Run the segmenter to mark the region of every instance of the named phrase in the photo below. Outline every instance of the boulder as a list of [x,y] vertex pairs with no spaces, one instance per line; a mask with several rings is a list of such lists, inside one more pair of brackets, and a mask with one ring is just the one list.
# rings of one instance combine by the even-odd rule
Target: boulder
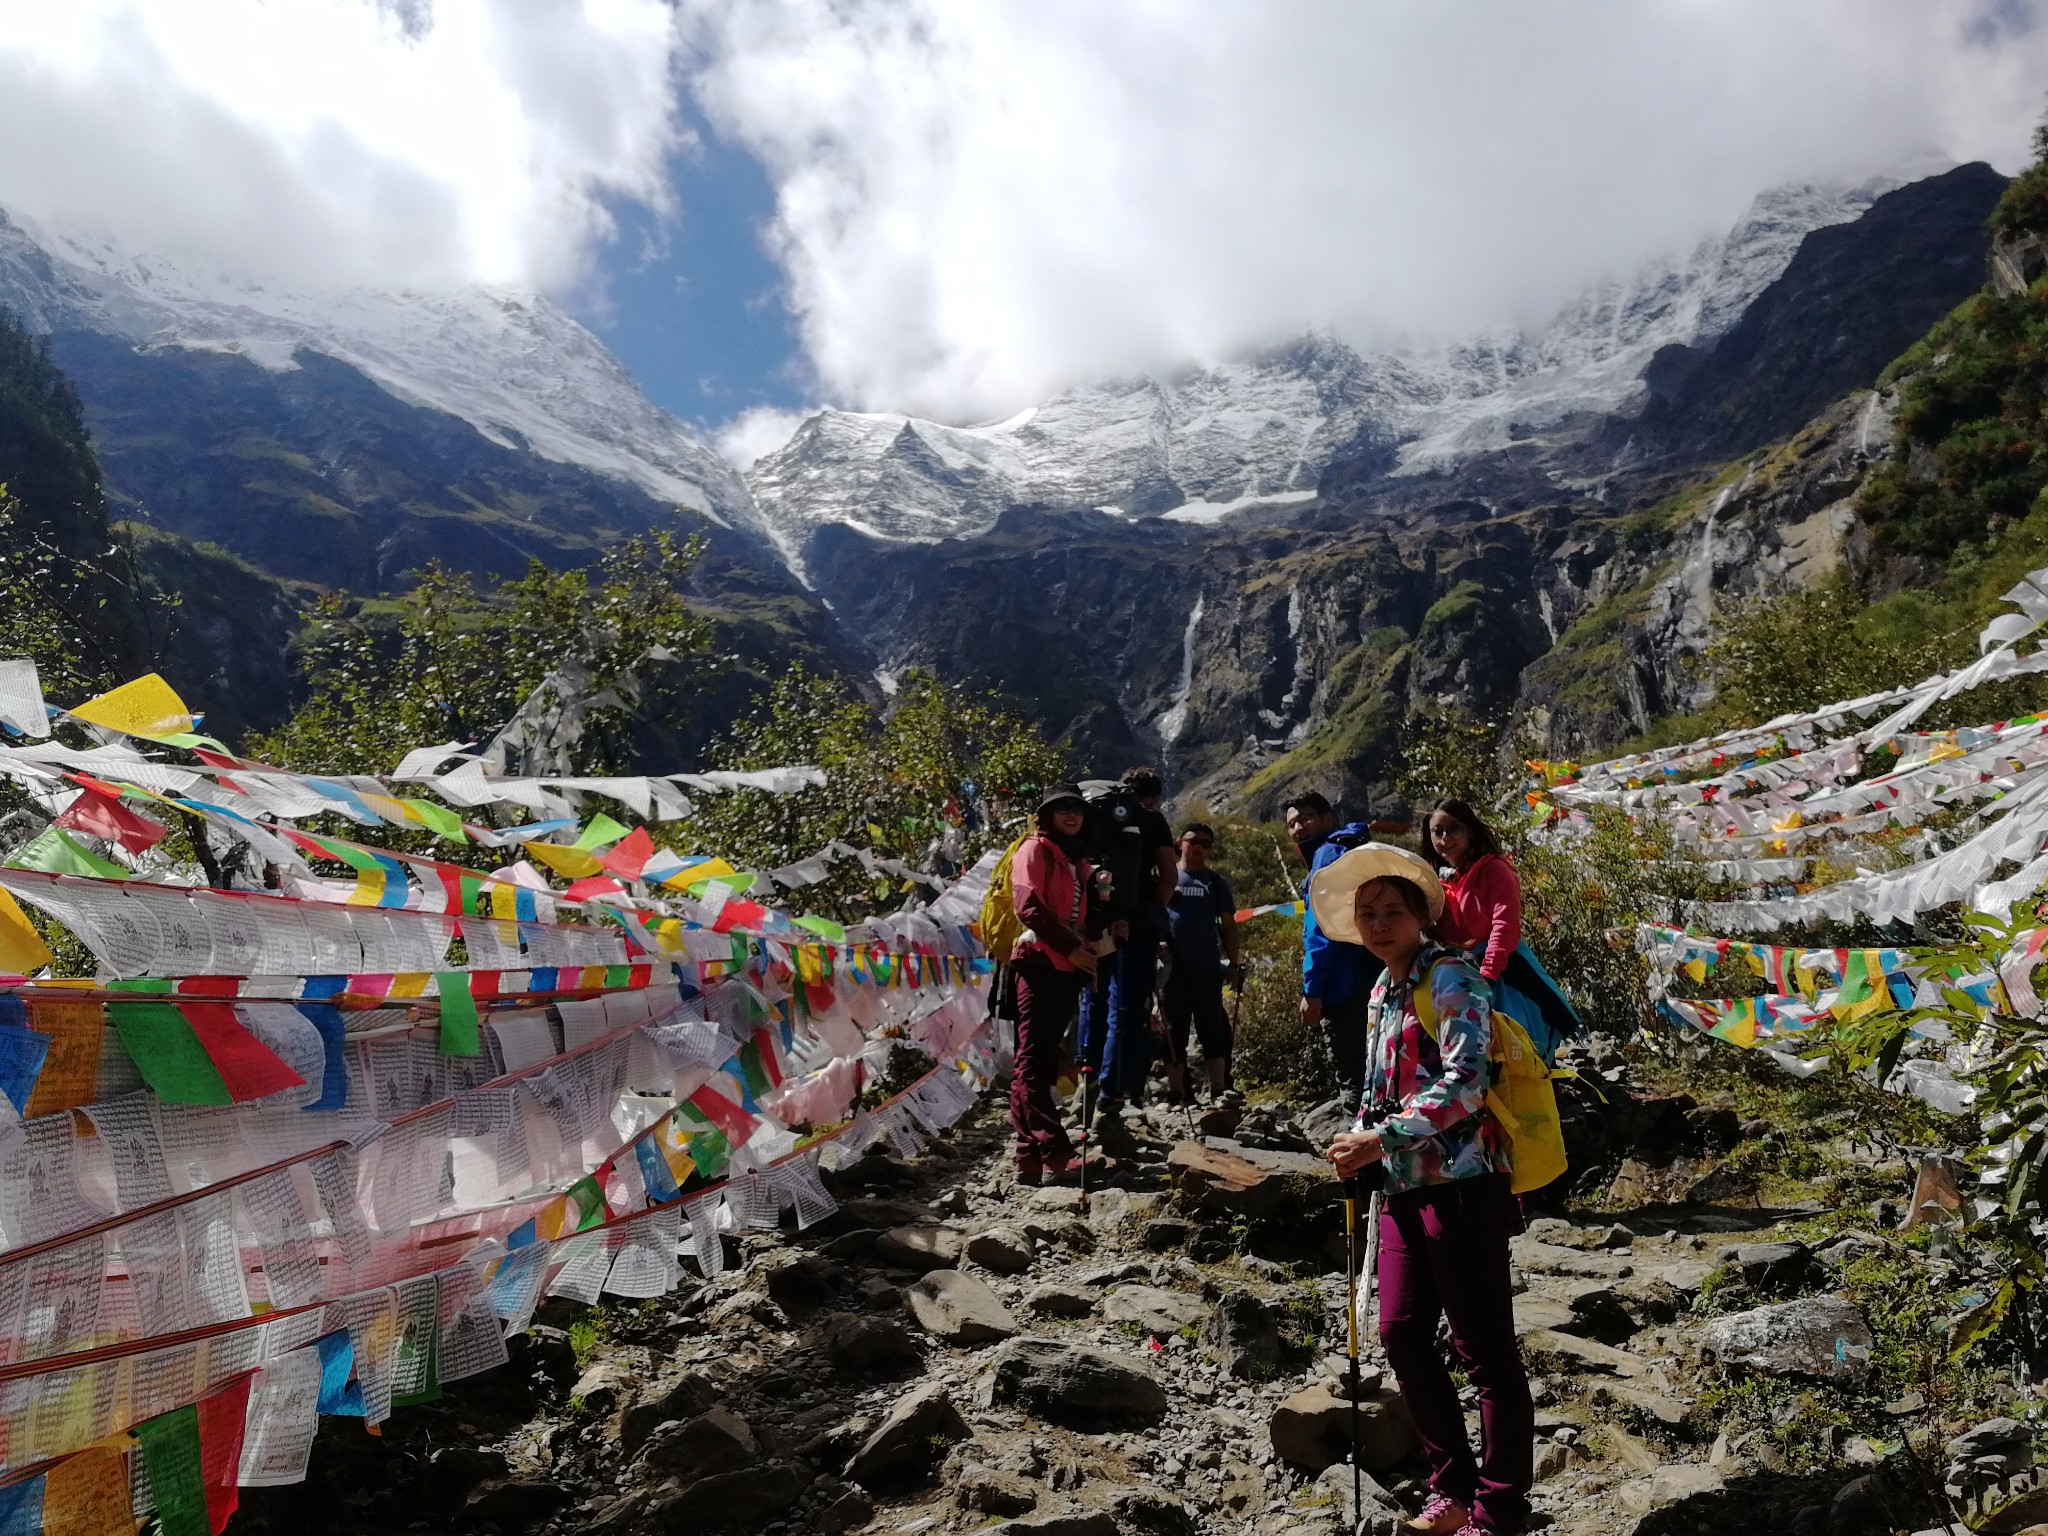
[[672,1421],[687,1421],[717,1404],[719,1395],[704,1377],[694,1372],[686,1371],[673,1378],[656,1384],[621,1416],[618,1436],[623,1453],[630,1457],[645,1443],[659,1425]]
[[1113,1497],[1111,1507],[1119,1526],[1151,1536],[1196,1536],[1199,1525],[1193,1513],[1179,1496],[1155,1488],[1139,1487],[1124,1490]]
[[649,1528],[682,1536],[694,1536],[700,1532],[754,1532],[799,1501],[805,1484],[794,1469],[782,1463],[775,1463],[715,1475],[696,1480],[649,1509]]
[[1762,1307],[1710,1320],[1702,1334],[1701,1354],[1727,1367],[1738,1367],[1774,1376],[1801,1376],[1850,1385],[1861,1383],[1871,1371],[1872,1334],[1861,1312],[1851,1302],[1835,1297],[1814,1297]]
[[1165,1411],[1168,1399],[1161,1383],[1139,1360],[1046,1339],[1020,1338],[1004,1343],[995,1354],[982,1392],[987,1405],[1017,1406],[1054,1422],[1091,1426],[1106,1420],[1156,1417]]
[[1146,1223],[1143,1234],[1144,1247],[1153,1252],[1164,1252],[1184,1246],[1194,1234],[1196,1229],[1187,1221],[1175,1218],[1157,1218]]
[[894,1320],[878,1316],[844,1315],[832,1319],[825,1328],[822,1341],[828,1358],[836,1365],[852,1371],[885,1371],[910,1368],[922,1362],[922,1352],[910,1334]]
[[905,1303],[920,1326],[947,1344],[974,1345],[1010,1338],[1020,1330],[1017,1321],[991,1289],[978,1278],[950,1269],[933,1270],[903,1291]]
[[823,1536],[844,1536],[845,1532],[864,1526],[874,1518],[875,1504],[866,1494],[858,1490],[849,1490],[824,1508],[813,1519],[813,1528]]
[[1626,1376],[1640,1375],[1648,1364],[1643,1358],[1595,1341],[1546,1329],[1533,1329],[1520,1334],[1520,1343],[1530,1363],[1545,1369],[1570,1373],[1598,1372]]
[[510,1478],[490,1481],[479,1485],[469,1494],[463,1509],[464,1519],[473,1524],[493,1523],[507,1530],[521,1530],[545,1520],[562,1508],[569,1498],[568,1492],[554,1482],[532,1478]]
[[971,1463],[963,1468],[955,1487],[955,1500],[963,1510],[998,1517],[1007,1517],[1025,1514],[1035,1508],[1038,1496],[1032,1484],[1022,1477]]
[[1639,1325],[1613,1288],[1594,1285],[1573,1295],[1568,1304],[1573,1321],[1568,1331],[1611,1345],[1620,1345],[1639,1331]]
[[992,1528],[991,1536],[1119,1536],[1116,1521],[1108,1512],[1096,1510],[1073,1510],[1007,1521]]
[[876,1259],[884,1265],[923,1272],[954,1267],[960,1261],[964,1246],[961,1233],[956,1229],[936,1223],[892,1228],[879,1233],[874,1250]]
[[1272,1309],[1256,1295],[1242,1289],[1225,1293],[1215,1305],[1203,1327],[1202,1342],[1228,1373],[1245,1380],[1270,1373],[1279,1363],[1281,1350],[1278,1324]]
[[1666,1510],[1720,1493],[1726,1485],[1720,1469],[1702,1464],[1682,1463],[1663,1467],[1644,1478],[1622,1487],[1620,1498],[1624,1507],[1637,1514]]
[[781,1255],[766,1268],[766,1285],[770,1297],[788,1313],[800,1313],[828,1304],[847,1288],[849,1281],[843,1268],[831,1260],[815,1254],[803,1253]]
[[971,1431],[941,1383],[930,1383],[902,1397],[849,1461],[845,1476],[872,1492],[902,1492],[928,1483],[950,1444],[969,1438]]
[[1012,1227],[996,1227],[974,1235],[966,1242],[965,1253],[969,1260],[999,1274],[1016,1274],[1027,1270],[1036,1256],[1030,1237]]
[[1741,1271],[1745,1282],[1761,1294],[1787,1295],[1798,1291],[1813,1272],[1814,1260],[1811,1251],[1803,1242],[1788,1241],[1738,1245],[1733,1256],[1733,1262]]
[[1575,1248],[1543,1242],[1525,1234],[1512,1239],[1511,1252],[1514,1265],[1526,1274],[1609,1280],[1627,1279],[1636,1268],[1630,1255],[1601,1252],[1586,1252]]
[[1134,1325],[1148,1335],[1163,1337],[1174,1335],[1182,1328],[1197,1326],[1207,1316],[1209,1308],[1201,1299],[1184,1293],[1150,1286],[1126,1285],[1112,1291],[1103,1306],[1103,1315],[1108,1321]]
[[453,1504],[463,1499],[473,1487],[487,1480],[509,1478],[509,1461],[503,1452],[460,1444],[450,1444],[433,1452],[427,1464],[425,1482],[429,1495],[444,1504]]
[[1362,1527],[1373,1534],[1399,1532],[1404,1526],[1406,1513],[1392,1494],[1369,1473],[1361,1473],[1358,1479],[1358,1507],[1354,1508],[1352,1470],[1347,1463],[1336,1463],[1325,1469],[1317,1480],[1317,1487],[1332,1499],[1345,1531],[1358,1531]]
[[1291,1205],[1302,1210],[1337,1198],[1338,1185],[1325,1161],[1307,1154],[1257,1149],[1217,1137],[1206,1141],[1184,1141],[1174,1146],[1167,1163],[1184,1208],[1262,1219],[1274,1218]]
[[1070,1285],[1049,1284],[1038,1287],[1025,1298],[1024,1307],[1035,1315],[1065,1318],[1085,1317],[1094,1311],[1100,1298],[1094,1290]]
[[752,1463],[759,1455],[759,1446],[747,1422],[723,1406],[715,1406],[687,1422],[661,1428],[647,1441],[641,1460],[661,1473],[687,1481]]
[[[1294,1394],[1278,1405],[1268,1425],[1274,1453],[1287,1462],[1318,1472],[1350,1456],[1354,1406],[1319,1383]],[[1356,1404],[1361,1464],[1368,1471],[1388,1470],[1414,1451],[1419,1444],[1404,1405],[1397,1394],[1384,1393]]]
[[594,1362],[581,1373],[570,1389],[570,1399],[581,1402],[587,1410],[600,1414],[609,1414],[616,1408],[635,1383],[635,1372],[622,1361],[614,1359]]

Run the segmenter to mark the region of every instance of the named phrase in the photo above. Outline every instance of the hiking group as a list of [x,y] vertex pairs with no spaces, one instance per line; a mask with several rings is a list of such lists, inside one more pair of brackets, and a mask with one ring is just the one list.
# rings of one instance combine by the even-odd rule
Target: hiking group
[[[1535,1414],[1514,1328],[1508,1244],[1523,1226],[1518,1196],[1556,1180],[1566,1167],[1550,1072],[1558,1041],[1578,1029],[1578,1016],[1522,939],[1520,878],[1483,818],[1464,800],[1439,800],[1422,828],[1425,856],[1374,838],[1369,821],[1342,822],[1327,797],[1307,792],[1285,803],[1285,824],[1304,863],[1300,1020],[1319,1034],[1351,1124],[1326,1151],[1352,1205],[1369,1190],[1364,1277],[1378,1305],[1352,1303],[1353,1333],[1373,1321],[1419,1438],[1432,1497],[1404,1529],[1447,1536],[1514,1536],[1527,1528]],[[1169,1095],[1188,1102],[1195,1093],[1186,1050],[1191,1026],[1212,1095],[1233,1095],[1234,1011],[1223,1004],[1226,984],[1242,997],[1244,970],[1228,880],[1210,865],[1216,835],[1205,822],[1187,822],[1176,839],[1159,808],[1164,789],[1157,771],[1138,767],[1114,783],[1054,784],[1039,798],[1033,827],[1000,862],[984,914],[984,937],[1003,964],[1002,1010],[1017,1030],[1009,1098],[1020,1184],[1085,1173],[1061,1115],[1057,1086],[1069,1063],[1079,1072],[1081,1121],[1094,1123],[1093,1147],[1117,1153],[1123,1111],[1144,1102],[1157,1044]],[[1458,1391],[1437,1342],[1440,1321],[1479,1404],[1480,1452],[1470,1446]]]

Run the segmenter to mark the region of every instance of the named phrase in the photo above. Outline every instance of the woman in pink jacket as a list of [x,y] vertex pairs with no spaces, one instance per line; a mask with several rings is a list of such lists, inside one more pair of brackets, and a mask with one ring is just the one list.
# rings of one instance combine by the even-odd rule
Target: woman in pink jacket
[[1502,852],[1497,839],[1469,803],[1455,797],[1439,800],[1428,816],[1428,842],[1442,876],[1446,905],[1434,931],[1441,942],[1472,952],[1486,981],[1499,983],[1522,940],[1522,892],[1518,874]]
[[1086,936],[1090,866],[1080,853],[1088,808],[1077,786],[1064,782],[1048,787],[1037,809],[1037,831],[1012,854],[1011,879],[1015,912],[1028,929],[1012,956],[1017,1005],[1017,1043],[1010,1088],[1010,1111],[1015,1139],[1018,1183],[1037,1185],[1045,1173],[1063,1174],[1073,1165],[1074,1151],[1052,1098],[1067,1027],[1075,1017],[1083,986],[1095,974],[1097,957]]

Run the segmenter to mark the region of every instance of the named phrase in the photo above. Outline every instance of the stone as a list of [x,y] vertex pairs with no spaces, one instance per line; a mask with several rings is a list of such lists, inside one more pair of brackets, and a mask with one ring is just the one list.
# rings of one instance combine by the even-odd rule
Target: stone
[[1640,1326],[1674,1322],[1687,1308],[1686,1296],[1668,1281],[1654,1274],[1636,1276],[1613,1286],[1613,1294]]
[[992,1528],[990,1536],[1119,1536],[1114,1516],[1105,1511],[1074,1510],[1007,1521]]
[[1361,1470],[1358,1475],[1358,1507],[1354,1507],[1353,1470],[1346,1461],[1333,1464],[1322,1472],[1316,1481],[1317,1488],[1331,1499],[1346,1531],[1358,1531],[1362,1525],[1375,1536],[1382,1532],[1393,1533],[1401,1530],[1406,1513],[1392,1494],[1369,1473]]
[[848,1287],[848,1276],[840,1265],[819,1255],[805,1253],[781,1255],[766,1268],[766,1285],[770,1297],[787,1312],[798,1314],[830,1303]]
[[653,1506],[649,1512],[651,1527],[680,1536],[694,1536],[698,1532],[753,1532],[800,1501],[805,1484],[794,1469],[780,1462],[703,1477]]
[[1103,1304],[1103,1315],[1109,1322],[1133,1325],[1149,1335],[1162,1338],[1174,1335],[1181,1329],[1199,1325],[1208,1315],[1209,1308],[1201,1299],[1184,1293],[1150,1286],[1128,1285],[1114,1289]]
[[1722,1364],[1776,1376],[1805,1376],[1836,1383],[1859,1384],[1869,1375],[1871,1364],[1872,1333],[1860,1310],[1848,1301],[1833,1297],[1815,1297],[1766,1306],[1709,1320],[1701,1336],[1701,1354]]
[[510,1470],[509,1461],[503,1452],[460,1444],[451,1444],[434,1451],[428,1462],[425,1481],[432,1497],[442,1504],[453,1504],[466,1496],[470,1489],[487,1480],[508,1478]]
[[1645,1387],[1617,1381],[1600,1381],[1591,1388],[1589,1396],[1593,1401],[1631,1410],[1672,1429],[1679,1429],[1685,1425],[1690,1409],[1689,1403]]
[[521,1530],[550,1518],[568,1502],[569,1493],[556,1483],[535,1478],[509,1478],[489,1481],[478,1485],[469,1495],[463,1507],[464,1518],[474,1524],[490,1522],[506,1529]]
[[1025,1298],[1024,1307],[1035,1315],[1065,1318],[1085,1317],[1094,1311],[1100,1298],[1094,1290],[1069,1285],[1049,1284],[1038,1287]]
[[813,1517],[812,1526],[823,1536],[844,1536],[845,1532],[864,1526],[874,1518],[875,1508],[872,1500],[860,1490],[849,1490]]
[[747,1422],[724,1406],[715,1406],[685,1423],[663,1427],[648,1441],[642,1453],[643,1462],[662,1473],[685,1481],[749,1464],[758,1458],[760,1448]]
[[1804,1243],[1789,1241],[1738,1245],[1732,1261],[1741,1271],[1745,1282],[1760,1293],[1782,1295],[1796,1292],[1812,1273],[1814,1263],[1811,1251]]
[[909,1368],[922,1363],[922,1352],[913,1338],[899,1323],[885,1317],[845,1315],[831,1319],[824,1332],[823,1341],[827,1356],[836,1365],[849,1370],[877,1372]]
[[970,1438],[971,1430],[941,1383],[929,1383],[899,1399],[880,1424],[853,1455],[846,1468],[846,1478],[873,1492],[901,1492],[928,1484],[950,1444]]
[[2048,1521],[2048,1489],[2033,1487],[2000,1504],[1994,1499],[1996,1506],[1976,1528],[1986,1536],[2013,1536],[2031,1529],[2038,1529],[2043,1521]]
[[[1263,1219],[1278,1215],[1288,1200],[1287,1174],[1278,1167],[1264,1166],[1243,1154],[1243,1149],[1229,1150],[1210,1142],[1183,1141],[1176,1145],[1168,1156],[1168,1168],[1184,1208]],[[1321,1179],[1334,1186],[1327,1164],[1321,1164]]]
[[1146,1222],[1143,1234],[1144,1247],[1153,1252],[1165,1252],[1185,1246],[1196,1230],[1192,1224],[1184,1220],[1172,1218],[1159,1218]]
[[1215,1305],[1203,1326],[1202,1342],[1221,1366],[1231,1375],[1245,1380],[1270,1374],[1279,1364],[1281,1349],[1278,1322],[1271,1308],[1256,1295],[1243,1289],[1226,1292]]
[[1039,1338],[1022,1338],[1009,1340],[996,1351],[982,1391],[987,1406],[1016,1406],[1054,1422],[1089,1428],[1105,1420],[1157,1417],[1167,1409],[1167,1394],[1157,1377],[1141,1362],[1108,1352]]
[[1601,1372],[1625,1376],[1640,1375],[1647,1366],[1642,1358],[1592,1340],[1544,1329],[1537,1329],[1522,1334],[1520,1339],[1525,1355],[1533,1366],[1569,1373]]
[[1020,1330],[1015,1318],[983,1280],[956,1270],[940,1269],[931,1271],[903,1291],[905,1303],[920,1326],[945,1343],[973,1345],[1010,1338]]
[[1072,1283],[1088,1286],[1107,1286],[1128,1281],[1149,1281],[1153,1275],[1151,1265],[1138,1262],[1127,1262],[1122,1264],[1099,1266],[1080,1272],[1072,1277]]
[[673,1421],[686,1421],[718,1404],[719,1394],[701,1374],[686,1371],[666,1382],[658,1383],[621,1415],[619,1433],[622,1451],[629,1457],[638,1451],[659,1425]]
[[1030,1482],[1022,1477],[971,1463],[963,1469],[955,1488],[955,1499],[962,1509],[990,1516],[1007,1517],[1025,1514],[1035,1508],[1038,1496]]
[[[1274,1453],[1287,1462],[1317,1472],[1348,1457],[1351,1447],[1354,1406],[1319,1383],[1289,1396],[1275,1409],[1267,1428]],[[1368,1471],[1388,1470],[1414,1451],[1418,1444],[1411,1421],[1398,1395],[1386,1393],[1355,1405],[1361,1464]]]
[[1537,1445],[1535,1459],[1535,1475],[1538,1481],[1550,1481],[1570,1468],[1572,1460],[1572,1451],[1568,1446],[1554,1442],[1544,1442]]
[[570,1388],[570,1399],[580,1401],[587,1410],[600,1414],[610,1414],[630,1390],[635,1380],[635,1373],[625,1362],[615,1359],[595,1362],[585,1369]]
[[1900,1525],[1890,1488],[1882,1477],[1868,1474],[1852,1479],[1836,1491],[1829,1510],[1832,1527],[1835,1531],[1849,1533],[1872,1531],[1892,1532],[1898,1529]]
[[1682,1203],[1689,1205],[1724,1205],[1750,1202],[1756,1197],[1759,1187],[1755,1179],[1724,1162],[1712,1168],[1685,1186],[1681,1196]]
[[840,1234],[822,1245],[820,1251],[828,1257],[838,1260],[867,1258],[873,1254],[880,1235],[878,1229],[863,1227]]
[[1944,1447],[1945,1458],[1952,1463],[1966,1463],[1987,1455],[2003,1456],[2024,1451],[2031,1447],[2032,1433],[2026,1426],[2008,1417],[1997,1417],[1981,1423],[1947,1441]]
[[516,1335],[507,1342],[510,1355],[509,1368],[521,1377],[539,1377],[554,1389],[567,1391],[582,1373],[567,1333],[556,1327],[534,1324],[525,1333]]
[[935,1224],[894,1227],[881,1233],[875,1242],[875,1258],[884,1265],[921,1272],[953,1268],[961,1258],[964,1245],[958,1229]]
[[1633,1257],[1626,1255],[1589,1252],[1535,1240],[1525,1234],[1512,1239],[1511,1253],[1514,1264],[1526,1273],[1607,1280],[1622,1280],[1634,1273]]
[[1567,1303],[1573,1320],[1570,1331],[1609,1345],[1619,1345],[1639,1331],[1639,1325],[1611,1287],[1597,1286],[1575,1293]]
[[1007,1275],[1021,1273],[1030,1267],[1036,1255],[1030,1237],[1011,1227],[996,1227],[976,1234],[968,1239],[965,1250],[966,1257],[973,1262],[996,1273]]
[[1721,1492],[1726,1483],[1719,1469],[1702,1464],[1682,1463],[1661,1467],[1644,1479],[1626,1485],[1621,1491],[1621,1502],[1638,1515],[1666,1509]]

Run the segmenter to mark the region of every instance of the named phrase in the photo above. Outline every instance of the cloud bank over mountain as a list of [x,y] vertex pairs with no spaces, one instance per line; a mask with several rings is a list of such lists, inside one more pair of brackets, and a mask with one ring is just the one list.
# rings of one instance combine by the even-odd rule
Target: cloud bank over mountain
[[1080,0],[965,6],[934,0],[731,0],[686,9],[693,86],[715,125],[763,159],[779,192],[772,238],[822,393],[845,403],[960,420],[1001,416],[1070,382],[1190,360],[1213,361],[1314,325],[1357,343],[1399,329],[1452,334],[1540,321],[1602,272],[1620,273],[1728,226],[1761,188],[1803,179],[1850,180],[1951,159],[2020,164],[2048,74],[2048,31],[2032,3],[1900,0],[1653,0],[1618,8],[1530,0],[1461,6],[1302,0],[1255,6]]

